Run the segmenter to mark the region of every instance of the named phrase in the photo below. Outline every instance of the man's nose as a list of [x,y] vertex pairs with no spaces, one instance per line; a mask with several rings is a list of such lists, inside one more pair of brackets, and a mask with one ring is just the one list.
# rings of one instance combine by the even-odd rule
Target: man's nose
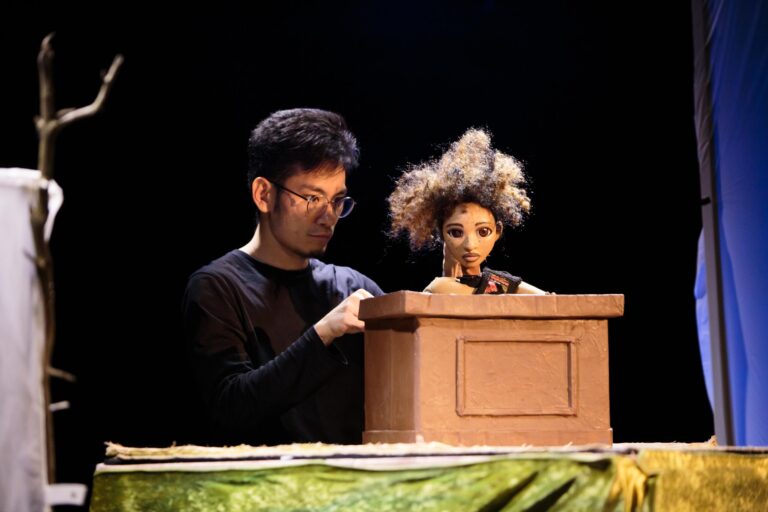
[[467,235],[464,241],[464,248],[468,250],[471,250],[477,247],[478,244],[477,237],[472,235]]
[[331,202],[326,202],[322,208],[319,216],[317,220],[322,225],[332,226],[336,224],[339,218]]

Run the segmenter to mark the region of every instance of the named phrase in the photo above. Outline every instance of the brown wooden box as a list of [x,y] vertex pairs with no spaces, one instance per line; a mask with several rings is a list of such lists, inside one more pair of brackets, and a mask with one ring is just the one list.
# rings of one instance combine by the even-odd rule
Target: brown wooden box
[[365,429],[363,442],[401,442],[436,441],[458,445],[547,445],[612,443],[609,413],[608,344],[607,319],[623,315],[623,295],[433,295],[405,290],[360,302],[360,318],[365,321]]

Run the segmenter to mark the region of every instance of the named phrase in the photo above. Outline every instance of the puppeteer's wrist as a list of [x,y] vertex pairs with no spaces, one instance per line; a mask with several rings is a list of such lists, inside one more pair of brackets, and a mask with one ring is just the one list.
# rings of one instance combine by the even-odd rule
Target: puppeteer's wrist
[[330,328],[321,320],[315,324],[314,328],[318,336],[325,346],[329,346],[330,344],[335,338]]

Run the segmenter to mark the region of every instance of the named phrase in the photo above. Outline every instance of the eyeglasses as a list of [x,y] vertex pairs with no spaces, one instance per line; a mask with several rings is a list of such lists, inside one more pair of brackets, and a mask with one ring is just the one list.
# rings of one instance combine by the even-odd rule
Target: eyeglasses
[[314,214],[325,209],[330,204],[335,215],[339,218],[343,218],[349,215],[353,209],[356,203],[354,199],[350,197],[341,197],[330,200],[324,196],[314,195],[302,195],[277,183],[267,180],[281,190],[287,192],[307,201],[307,214]]

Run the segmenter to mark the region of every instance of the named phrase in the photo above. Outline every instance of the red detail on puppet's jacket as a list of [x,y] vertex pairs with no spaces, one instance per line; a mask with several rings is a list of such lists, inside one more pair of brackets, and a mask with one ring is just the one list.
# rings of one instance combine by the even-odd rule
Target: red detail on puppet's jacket
[[488,277],[488,281],[483,292],[485,294],[499,294],[506,293],[510,286],[509,280],[497,275],[489,273]]

